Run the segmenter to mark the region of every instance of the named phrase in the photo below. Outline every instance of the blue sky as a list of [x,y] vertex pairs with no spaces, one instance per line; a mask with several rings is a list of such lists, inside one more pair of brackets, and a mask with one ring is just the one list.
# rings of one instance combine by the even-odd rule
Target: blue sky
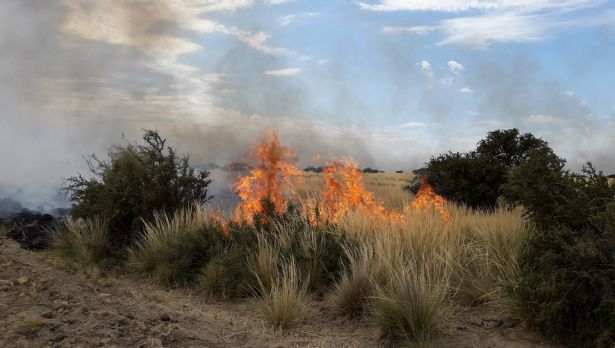
[[615,172],[615,99],[613,93],[615,82],[615,5],[612,1],[556,0],[361,0],[357,1],[289,0],[114,0],[102,1],[68,0],[32,1],[10,0],[0,3],[0,101],[4,109],[0,114],[0,147],[16,149],[1,153],[0,183],[56,182],[84,168],[82,154],[103,152],[108,146],[120,142],[122,134],[135,140],[143,127],[157,128],[197,163],[225,163],[243,158],[251,146],[269,127],[278,130],[283,141],[294,148],[305,165],[317,153],[324,159],[350,154],[363,165],[391,170],[418,168],[435,153],[470,150],[488,130],[517,127],[546,139],[574,170],[589,159],[608,172]]

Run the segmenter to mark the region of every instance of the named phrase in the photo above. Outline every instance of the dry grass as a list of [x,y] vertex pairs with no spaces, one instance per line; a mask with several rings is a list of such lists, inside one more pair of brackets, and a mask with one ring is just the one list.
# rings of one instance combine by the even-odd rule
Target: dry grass
[[276,275],[269,290],[261,282],[261,303],[263,316],[266,322],[274,328],[283,330],[293,327],[302,321],[306,312],[307,306],[307,302],[306,287],[302,284],[296,264],[292,261],[285,261],[280,270]]
[[15,332],[23,335],[36,333],[40,329],[47,325],[47,322],[43,319],[37,316],[33,315],[25,315],[21,321],[17,322],[14,328]]
[[429,344],[437,330],[442,315],[455,306],[448,306],[448,301],[459,299],[466,303],[484,303],[504,309],[510,303],[503,292],[504,287],[515,283],[519,275],[519,258],[522,247],[529,237],[531,229],[523,218],[520,210],[499,209],[489,212],[474,211],[463,207],[448,205],[451,221],[445,222],[434,212],[405,211],[403,224],[369,218],[357,212],[351,212],[340,220],[338,227],[355,241],[353,249],[347,249],[349,264],[337,285],[332,300],[343,313],[360,314],[365,307],[372,308],[371,315],[386,336],[393,340],[416,344]]
[[128,252],[127,266],[134,272],[145,275],[157,282],[166,285],[178,285],[192,282],[199,272],[208,255],[212,242],[209,233],[221,233],[221,227],[215,215],[207,212],[200,206],[195,205],[191,208],[181,209],[170,215],[161,213],[154,215],[154,222],[144,222],[145,228],[143,235]]
[[111,248],[111,244],[109,236],[109,219],[100,217],[96,217],[91,219],[79,220],[70,218],[52,228],[51,252],[82,267],[90,267],[90,271],[94,272],[90,266],[95,266],[110,256]]

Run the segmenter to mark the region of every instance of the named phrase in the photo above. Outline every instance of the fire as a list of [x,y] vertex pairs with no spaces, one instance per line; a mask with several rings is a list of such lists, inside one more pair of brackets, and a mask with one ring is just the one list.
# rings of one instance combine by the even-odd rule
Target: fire
[[389,214],[382,204],[375,201],[373,193],[367,190],[364,183],[364,177],[357,164],[349,157],[334,160],[332,163],[324,167],[323,172],[324,185],[323,189],[322,198],[323,202],[321,214],[326,218],[334,222],[338,221],[340,217],[352,209],[360,209],[371,217],[384,217]]
[[250,169],[250,176],[239,176],[238,180],[233,186],[241,201],[235,211],[235,219],[253,222],[254,214],[264,212],[267,208],[262,204],[266,201],[270,202],[276,213],[281,214],[285,212],[289,198],[294,194],[294,178],[300,176],[303,172],[296,166],[296,157],[291,149],[282,145],[277,134],[271,131],[263,141],[255,147],[254,154],[257,164]]
[[427,180],[423,179],[421,182],[421,186],[415,198],[411,204],[409,208],[424,211],[431,209],[435,210],[441,216],[444,221],[449,221],[451,216],[448,211],[445,207],[446,199],[436,193],[432,186],[427,183]]

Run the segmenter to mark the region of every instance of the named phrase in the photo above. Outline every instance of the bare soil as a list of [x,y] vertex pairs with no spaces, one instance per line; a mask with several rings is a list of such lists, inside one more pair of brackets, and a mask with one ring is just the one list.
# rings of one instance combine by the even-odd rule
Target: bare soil
[[[214,302],[193,290],[170,290],[123,276],[94,276],[80,270],[71,270],[55,259],[43,253],[36,253],[20,249],[13,241],[0,239],[0,347],[317,347],[378,347],[385,343],[379,339],[378,329],[366,320],[352,320],[337,313],[324,301],[314,301],[304,323],[294,329],[283,332],[275,332],[268,328],[258,314],[258,302],[254,299],[235,302]],[[436,344],[445,347],[550,347],[537,335],[481,306],[460,311],[446,321]]]

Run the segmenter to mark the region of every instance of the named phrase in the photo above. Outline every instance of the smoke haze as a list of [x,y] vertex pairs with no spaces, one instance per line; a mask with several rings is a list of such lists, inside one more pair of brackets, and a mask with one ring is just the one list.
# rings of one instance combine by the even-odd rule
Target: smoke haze
[[[569,81],[543,74],[545,63],[524,52],[480,53],[471,49],[442,50],[465,59],[449,71],[444,57],[438,66],[423,59],[438,46],[419,44],[415,38],[392,36],[379,29],[389,20],[351,3],[259,0],[227,1],[156,1],[4,0],[0,6],[0,198],[15,199],[34,209],[42,203],[66,205],[56,192],[64,178],[87,170],[83,156],[94,153],[102,155],[110,145],[122,142],[122,135],[137,141],[143,128],[155,128],[182,152],[189,153],[194,164],[204,167],[209,163],[220,165],[243,159],[252,145],[268,129],[277,129],[283,142],[295,150],[305,167],[317,153],[324,160],[343,155],[352,156],[362,165],[388,170],[415,169],[435,153],[470,150],[489,129],[519,127],[544,138],[575,168],[588,159],[607,172],[615,172],[613,149],[615,142],[615,107],[597,110],[570,90]],[[603,29],[591,48],[602,45],[604,60],[615,56],[611,29]],[[216,173],[215,191],[226,187],[226,174]],[[589,51],[570,64],[576,64],[596,53]]]

